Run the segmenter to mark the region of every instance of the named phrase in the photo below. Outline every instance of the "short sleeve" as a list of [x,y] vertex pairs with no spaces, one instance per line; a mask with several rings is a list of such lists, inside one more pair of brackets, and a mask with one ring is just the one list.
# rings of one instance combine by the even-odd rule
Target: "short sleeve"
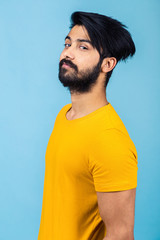
[[137,162],[137,152],[135,146],[130,137],[129,134],[126,134],[117,129],[113,128],[114,129],[108,129],[104,131],[96,137],[92,143],[89,150],[89,168],[94,180],[95,190],[101,192],[107,192],[128,190],[137,187],[137,169],[138,171]]

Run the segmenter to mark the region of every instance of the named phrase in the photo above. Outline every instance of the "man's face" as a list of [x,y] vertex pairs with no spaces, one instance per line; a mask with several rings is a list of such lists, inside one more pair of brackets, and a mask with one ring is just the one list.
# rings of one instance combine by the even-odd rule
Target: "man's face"
[[97,79],[99,75],[101,69],[101,65],[100,56],[98,52],[92,45],[90,39],[86,30],[84,27],[76,25],[71,30],[65,40],[65,47],[60,56],[59,69],[59,79],[64,87],[68,87],[71,92],[82,93],[88,92],[92,89],[90,88],[97,83]]

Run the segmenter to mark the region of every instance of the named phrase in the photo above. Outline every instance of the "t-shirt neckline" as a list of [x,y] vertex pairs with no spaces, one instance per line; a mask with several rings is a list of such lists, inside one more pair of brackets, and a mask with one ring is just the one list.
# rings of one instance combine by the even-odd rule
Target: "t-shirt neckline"
[[106,109],[108,109],[111,105],[109,101],[107,104],[101,107],[86,115],[82,117],[70,120],[68,120],[66,116],[67,112],[71,109],[72,105],[72,103],[67,104],[64,112],[64,120],[68,123],[74,123],[82,121],[91,117],[101,112]]

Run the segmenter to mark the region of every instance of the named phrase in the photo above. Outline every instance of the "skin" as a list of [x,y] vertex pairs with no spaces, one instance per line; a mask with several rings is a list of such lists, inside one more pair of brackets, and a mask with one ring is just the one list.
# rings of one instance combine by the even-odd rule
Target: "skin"
[[106,237],[102,240],[134,240],[134,224],[135,202],[136,190],[135,188],[130,190],[115,192],[97,192],[97,196],[100,215],[105,224],[107,231]]
[[[134,236],[133,232],[134,228],[135,197],[136,193],[136,189],[131,189],[126,191],[114,192],[97,192],[97,197],[99,210],[101,217],[105,224],[107,231],[107,236],[102,240],[134,240]],[[109,103],[108,102],[106,96],[106,89],[103,87],[106,73],[110,71],[115,67],[117,62],[114,57],[104,58],[101,66],[101,70],[98,78],[97,79],[96,84],[92,87],[90,91],[83,93],[79,93],[75,91],[71,92],[72,108],[67,112],[66,116],[68,120],[71,120],[82,117]],[[84,71],[98,63],[100,57],[99,53],[90,43],[86,42],[79,42],[78,39],[90,40],[87,32],[84,26],[80,26],[76,25],[71,29],[65,42],[65,47],[60,56],[60,61],[63,59],[67,59],[69,60],[78,67],[79,71]],[[67,74],[71,74],[74,69],[64,64],[62,67],[67,69]]]

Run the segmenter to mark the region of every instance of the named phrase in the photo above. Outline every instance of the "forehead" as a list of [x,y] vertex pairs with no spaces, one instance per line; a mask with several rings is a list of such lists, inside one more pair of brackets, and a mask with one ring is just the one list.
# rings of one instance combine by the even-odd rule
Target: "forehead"
[[87,31],[85,27],[83,26],[75,25],[68,34],[68,36],[72,38],[73,40],[82,39],[90,40],[91,41]]

